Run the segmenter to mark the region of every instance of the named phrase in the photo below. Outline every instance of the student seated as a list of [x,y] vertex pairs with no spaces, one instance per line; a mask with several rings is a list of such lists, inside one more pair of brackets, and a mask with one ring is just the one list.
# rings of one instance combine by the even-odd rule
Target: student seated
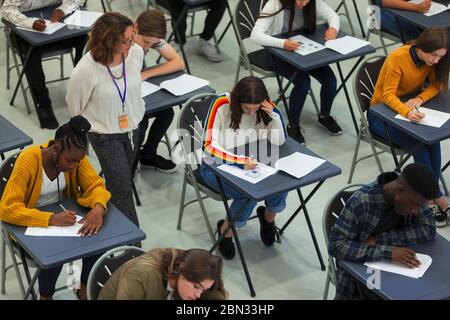
[[[390,53],[383,65],[378,78],[371,101],[371,106],[381,103],[385,104],[394,111],[414,122],[420,123],[424,116],[417,108],[440,93],[447,93],[450,65],[450,33],[442,27],[432,27],[423,31],[418,38]],[[387,124],[392,142],[409,152],[413,152],[414,162],[426,165],[435,175],[437,179],[441,176],[441,152],[440,143],[429,145],[422,144],[414,138],[391,125]],[[450,213],[450,208],[447,200],[441,192],[439,197],[434,201],[437,206],[435,215],[437,226],[447,226],[447,218]],[[373,115],[369,107],[367,117],[371,132],[376,135],[387,139],[384,123],[381,119]],[[416,149],[417,144],[421,144],[420,148]]]
[[205,300],[225,300],[228,296],[223,284],[222,275],[222,259],[202,249],[192,249],[186,250],[171,248],[158,248],[150,251],[125,263],[113,273],[100,292],[98,300],[194,300],[198,299]]
[[[61,197],[74,198],[79,205],[91,209],[81,221],[79,233],[83,236],[89,236],[97,234],[101,227],[107,204],[111,196],[106,189],[103,181],[97,174],[87,158],[86,153],[88,143],[86,134],[90,128],[89,122],[81,116],[76,116],[56,130],[55,139],[45,144],[30,147],[21,152],[15,163],[14,168],[5,188],[0,204],[0,220],[17,225],[31,227],[66,226],[73,225],[76,221],[76,211],[66,210],[56,213],[39,210],[39,207],[58,202]],[[49,269],[42,269],[38,277],[40,299],[51,299],[55,291],[55,286],[63,265]],[[81,275],[81,286],[77,293],[79,299],[86,299],[86,285],[89,273],[99,255],[83,258],[83,265]]]
[[401,18],[397,19],[395,15],[385,8],[391,8],[396,9],[413,11],[421,13],[427,13],[431,5],[432,0],[425,0],[420,3],[411,3],[407,0],[375,0],[375,5],[381,8],[380,9],[381,27],[385,30],[393,34],[399,38],[401,38],[401,33],[399,27],[399,22],[403,34],[405,38],[405,42],[416,38],[420,35],[421,31],[418,27],[411,23],[407,22]]
[[[87,39],[87,35],[83,35],[33,48],[25,71],[25,75],[27,79],[33,99],[41,128],[56,129],[59,125],[53,111],[48,89],[45,83],[45,77],[42,64],[42,57],[43,53],[69,48],[75,48],[74,64],[76,65],[83,55],[83,50]],[[66,13],[68,14],[76,10],[84,4],[85,0],[16,0],[4,0],[2,8],[2,15],[5,20],[19,27],[41,31],[46,30],[46,22],[41,18],[29,18],[22,13],[60,4],[53,12],[50,20],[53,22],[61,21]],[[12,44],[19,52],[24,59],[30,46],[27,41],[11,32],[9,36],[12,40]]]
[[363,262],[386,259],[406,266],[410,268],[418,267],[420,263],[415,257],[415,252],[405,247],[432,239],[437,235],[434,220],[428,202],[436,198],[439,191],[437,179],[426,166],[419,164],[411,164],[406,166],[400,175],[394,172],[388,172],[380,174],[375,182],[367,185],[355,192],[345,205],[331,231],[328,248],[329,254],[337,259],[337,278],[335,299],[350,299],[357,298],[356,281],[349,273],[339,266],[339,260]]
[[[141,76],[143,80],[158,76],[167,74],[184,69],[185,65],[183,60],[173,47],[164,40],[166,36],[166,23],[164,15],[159,10],[148,10],[141,13],[134,24],[134,42],[144,49],[146,55],[150,49],[153,49],[167,61],[147,69],[142,72]],[[162,172],[170,173],[176,171],[176,165],[172,161],[157,154],[157,150],[158,146],[171,124],[174,116],[174,110],[170,108],[153,113],[145,115],[139,126],[140,139],[139,140],[139,147],[144,141],[150,118],[155,118],[150,128],[146,141],[138,155],[141,166],[155,169]]]
[[[297,50],[300,46],[299,42],[288,38],[293,31],[303,30],[311,34],[316,30],[317,20],[327,21],[328,28],[323,36],[325,40],[335,39],[338,33],[340,25],[339,16],[322,0],[269,0],[265,5],[253,28],[250,40],[259,45],[275,47],[291,51]],[[306,143],[300,127],[300,117],[306,98],[311,87],[311,76],[321,83],[320,100],[320,114],[318,118],[318,125],[324,128],[331,135],[342,135],[342,129],[330,114],[332,105],[336,94],[336,78],[329,65],[306,71],[297,70],[290,64],[275,56],[276,69],[284,78],[291,79],[294,73],[298,71],[296,77],[292,79],[293,85],[289,100],[289,125],[287,131],[290,136],[301,143]],[[268,63],[274,70],[274,63],[271,57],[267,54]],[[283,33],[287,33],[287,37],[283,39],[274,36]]]
[[[229,164],[239,165],[245,170],[256,169],[257,162],[254,158],[234,154],[228,151],[242,145],[262,139],[268,139],[272,144],[281,145],[285,142],[284,126],[279,112],[270,100],[267,90],[262,80],[256,77],[249,76],[242,79],[237,83],[231,92],[220,95],[212,102],[207,119],[203,136],[203,149],[205,153]],[[260,224],[260,238],[266,246],[272,246],[275,241],[276,231],[274,222],[276,214],[284,210],[286,203],[287,191],[265,199],[266,207],[261,206],[256,209]],[[248,199],[241,193],[224,183],[223,185],[225,194],[228,199],[233,199],[230,209],[233,220],[237,219],[235,223],[235,227],[243,227],[251,214],[257,203]],[[231,259],[235,256],[235,248],[232,239],[232,231],[230,228],[219,245],[219,250],[224,258]],[[200,167],[200,173],[205,182],[214,190],[219,190],[215,173],[202,163]],[[218,237],[225,232],[229,225],[228,219],[222,219],[217,222]]]

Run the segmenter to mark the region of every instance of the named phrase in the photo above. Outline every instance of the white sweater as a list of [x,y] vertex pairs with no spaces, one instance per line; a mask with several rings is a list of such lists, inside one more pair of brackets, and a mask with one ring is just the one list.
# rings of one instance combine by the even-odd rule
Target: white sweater
[[30,18],[21,13],[56,5],[61,5],[57,8],[61,10],[67,15],[82,6],[85,0],[15,0],[5,0],[2,7],[2,14],[4,19],[8,21],[17,26],[29,29],[31,29],[34,22],[40,18]]
[[[119,126],[119,117],[122,113],[122,101],[106,66],[93,60],[90,52],[86,53],[74,69],[70,78],[66,98],[66,102],[71,116],[82,115],[91,123],[91,132],[106,134],[122,133],[131,131],[137,128],[144,115],[145,109],[145,103],[141,96],[141,77],[140,75],[143,63],[144,53],[142,48],[135,44],[130,48],[129,53],[125,60],[127,89],[125,104],[125,111],[128,116],[128,128],[122,130]],[[112,72],[116,77],[122,75],[122,64],[110,68]],[[124,88],[123,78],[116,81],[123,96]]]
[[[285,39],[276,38],[272,35],[277,35],[282,33],[284,18],[283,9],[279,13],[271,17],[264,17],[257,19],[252,31],[250,39],[255,43],[264,46],[283,48]],[[321,20],[326,21],[329,27],[333,27],[339,32],[340,22],[338,14],[331,9],[323,0],[316,0],[316,8],[317,20]],[[260,14],[271,14],[276,12],[281,9],[282,6],[279,0],[268,0]]]

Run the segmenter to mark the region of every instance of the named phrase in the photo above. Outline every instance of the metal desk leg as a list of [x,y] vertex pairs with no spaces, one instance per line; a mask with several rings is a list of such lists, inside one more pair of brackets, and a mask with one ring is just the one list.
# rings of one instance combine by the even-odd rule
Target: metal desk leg
[[400,32],[400,38],[402,42],[402,43],[406,43],[406,38],[403,30],[401,26],[400,19],[398,16],[395,16],[396,21]]
[[22,69],[18,78],[17,83],[14,90],[13,95],[10,102],[10,105],[13,105],[16,96],[20,85],[24,74],[28,64],[29,60],[29,59],[34,48],[34,47],[30,45],[28,49],[24,60],[23,61],[22,65]]
[[352,0],[357,17],[359,25],[360,25],[361,33],[362,33],[362,37],[365,38],[366,35],[365,34],[364,27],[362,23],[361,17],[356,3],[356,0]]
[[22,294],[22,296],[25,300],[25,291],[18,264],[12,245],[11,241],[12,241],[8,233],[2,228],[2,230],[3,236],[7,244],[13,264],[20,290]]
[[[256,294],[252,282],[247,266],[245,258],[238,236],[235,226],[234,227],[234,222],[231,216],[230,208],[229,208],[225,194],[222,183],[219,176],[215,175],[217,180],[219,189],[226,211],[227,216],[230,222],[230,224],[236,244],[240,258],[248,284],[251,296],[255,298]],[[216,242],[210,250],[211,254],[218,245],[218,244],[223,238],[224,234],[229,231],[225,231],[222,235]],[[240,209],[241,212],[247,203]]]
[[23,249],[18,245],[20,255],[25,273],[29,287],[25,295],[25,300],[27,300],[31,293],[33,300],[37,300],[37,296],[35,291],[34,288],[34,284],[37,278],[37,274],[34,275],[32,280],[31,277],[30,272],[28,266],[25,254]]
[[338,61],[336,64],[338,69],[338,71],[341,81],[342,87],[343,87],[346,98],[350,112],[355,129],[357,135],[359,130],[356,119],[352,106],[349,93],[345,84],[345,79],[340,65]]

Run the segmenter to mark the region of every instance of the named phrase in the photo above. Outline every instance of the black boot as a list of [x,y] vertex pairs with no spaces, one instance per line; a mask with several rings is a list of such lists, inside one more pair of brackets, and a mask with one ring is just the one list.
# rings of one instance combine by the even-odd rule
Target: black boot
[[36,109],[41,128],[53,129],[57,129],[59,126],[59,124],[53,112],[53,110],[51,106],[37,106]]
[[273,222],[269,222],[265,219],[264,215],[265,211],[265,206],[261,206],[257,208],[257,214],[260,224],[260,235],[262,242],[268,247],[272,247],[276,239],[276,234],[275,223]]
[[295,126],[287,125],[286,132],[287,130],[287,133],[291,138],[304,145],[305,144],[305,140],[303,135],[302,135],[300,126]]
[[[232,237],[224,237],[218,246],[219,252],[222,254],[223,258],[227,259],[229,260],[234,258],[235,254],[235,249]],[[217,229],[218,239],[221,235],[221,228],[225,221],[226,220],[222,219],[217,222]]]

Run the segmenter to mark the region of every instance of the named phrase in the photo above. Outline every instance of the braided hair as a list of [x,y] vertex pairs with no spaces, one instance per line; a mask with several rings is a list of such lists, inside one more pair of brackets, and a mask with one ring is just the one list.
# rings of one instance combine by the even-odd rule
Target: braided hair
[[66,149],[70,149],[74,147],[81,149],[86,150],[88,145],[87,134],[91,127],[90,123],[83,116],[77,115],[79,116],[72,117],[69,122],[63,125],[58,128],[55,134],[55,142],[58,141],[61,146],[61,152]]

